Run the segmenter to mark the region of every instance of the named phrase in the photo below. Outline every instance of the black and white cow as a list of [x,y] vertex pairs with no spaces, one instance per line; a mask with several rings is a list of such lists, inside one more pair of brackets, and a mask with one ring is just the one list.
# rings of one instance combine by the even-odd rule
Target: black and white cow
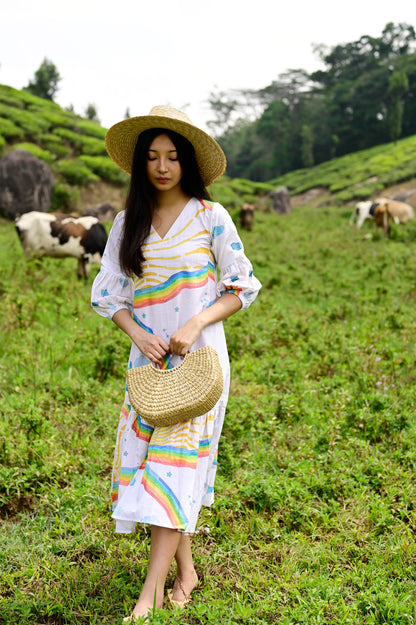
[[63,214],[30,211],[16,218],[15,225],[25,254],[28,258],[46,256],[59,258],[66,257],[74,257],[78,259],[78,277],[88,278],[91,262],[100,263],[107,240],[106,230],[96,217],[89,216],[79,217]]

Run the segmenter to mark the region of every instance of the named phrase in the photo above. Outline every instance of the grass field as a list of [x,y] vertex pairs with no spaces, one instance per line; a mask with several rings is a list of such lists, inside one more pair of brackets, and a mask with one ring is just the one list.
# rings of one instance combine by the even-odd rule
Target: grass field
[[[416,222],[395,230],[389,242],[368,223],[359,234],[348,226],[349,210],[333,207],[318,208],[298,207],[288,216],[260,213],[252,232],[241,234],[263,288],[254,306],[225,322],[232,370],[232,385],[220,450],[215,505],[200,514],[201,531],[194,537],[195,558],[201,583],[185,613],[165,609],[151,617],[152,624],[233,625],[416,624],[415,471],[416,458],[415,387]],[[149,544],[147,528],[141,526],[134,536],[115,536],[109,513],[109,478],[129,342],[115,326],[96,315],[89,306],[90,284],[76,280],[76,260],[25,262],[12,223],[0,220],[0,354],[0,623],[7,625],[119,624],[132,608],[145,575]]]

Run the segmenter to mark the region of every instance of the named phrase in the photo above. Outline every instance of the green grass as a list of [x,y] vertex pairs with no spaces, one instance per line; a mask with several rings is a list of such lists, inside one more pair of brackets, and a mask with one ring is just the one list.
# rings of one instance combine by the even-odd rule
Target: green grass
[[[348,226],[349,213],[333,206],[317,211],[305,206],[286,216],[258,213],[253,231],[243,234],[245,248],[264,287],[254,305],[225,322],[232,370],[232,386],[220,448],[215,505],[201,512],[200,526],[207,529],[194,536],[194,554],[201,583],[184,615],[167,608],[154,614],[152,623],[322,625],[412,624],[416,622],[415,473],[416,466],[415,385],[416,222],[394,230],[389,241],[367,223],[359,234]],[[149,545],[148,529],[140,526],[135,536],[115,536],[108,508],[109,479],[129,342],[113,324],[97,316],[89,306],[90,285],[76,279],[76,260],[25,261],[12,224],[0,222],[1,301],[0,374],[0,623],[7,625],[120,623],[134,604],[145,576]]]

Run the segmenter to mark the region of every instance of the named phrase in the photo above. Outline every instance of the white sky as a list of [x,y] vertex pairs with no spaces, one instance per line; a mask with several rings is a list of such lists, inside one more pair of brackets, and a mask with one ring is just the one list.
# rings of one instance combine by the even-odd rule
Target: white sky
[[124,118],[127,107],[132,115],[146,115],[154,104],[168,104],[187,111],[193,122],[206,130],[206,122],[213,117],[207,102],[210,92],[238,88],[259,89],[267,86],[287,69],[317,70],[321,63],[313,56],[312,44],[317,43],[331,46],[356,40],[362,35],[379,36],[387,22],[416,24],[416,0],[342,0],[279,0],[171,0],[10,0],[2,3],[0,9],[0,83],[20,89],[28,84],[45,57],[54,63],[62,79],[55,99],[63,108],[73,104],[76,112],[83,115],[89,103],[95,104],[102,125],[108,127]]

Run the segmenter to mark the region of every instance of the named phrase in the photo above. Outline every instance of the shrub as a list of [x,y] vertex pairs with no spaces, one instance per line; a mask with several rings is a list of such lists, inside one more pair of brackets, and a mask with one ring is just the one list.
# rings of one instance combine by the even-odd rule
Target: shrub
[[103,140],[92,137],[80,136],[81,152],[86,155],[96,156],[99,155],[105,155],[106,153],[105,144]]
[[72,160],[65,159],[56,163],[55,169],[60,174],[71,184],[78,185],[86,185],[91,182],[99,179],[87,166],[85,163],[78,159]]
[[76,119],[74,115],[60,110],[56,111],[48,111],[40,108],[37,106],[35,107],[31,107],[33,113],[40,115],[48,122],[49,127],[59,127],[73,129],[76,127]]
[[63,144],[61,139],[57,136],[52,134],[43,134],[38,138],[44,147],[52,152],[59,158],[61,158],[70,155],[71,151],[68,147]]
[[79,134],[67,128],[58,127],[53,129],[52,133],[57,136],[64,140],[69,144],[76,150],[80,150],[82,145],[81,138]]
[[53,189],[52,211],[55,211],[59,209],[66,210],[71,209],[72,205],[78,200],[79,194],[77,190],[69,185],[64,183],[59,182],[55,182]]
[[0,117],[6,117],[24,130],[27,137],[36,138],[43,132],[48,129],[49,125],[47,121],[44,120],[43,116],[33,114],[27,111],[21,109],[0,104]]
[[55,156],[50,152],[48,150],[44,150],[37,145],[29,142],[23,142],[25,143],[14,144],[12,149],[21,149],[26,151],[30,153],[49,164],[55,161]]
[[129,176],[118,167],[109,157],[101,156],[90,156],[86,155],[79,157],[79,160],[86,164],[86,166],[101,178],[113,183],[122,185],[128,183]]
[[20,139],[24,137],[24,131],[13,123],[13,122],[8,119],[4,118],[0,118],[0,133],[4,138],[9,139],[16,139],[16,138]]
[[77,128],[81,134],[84,134],[90,136],[96,137],[104,140],[107,130],[102,127],[97,123],[90,120],[80,119],[77,123]]
[[4,139],[2,135],[0,135],[0,156],[2,153],[3,149],[6,144],[6,140]]

